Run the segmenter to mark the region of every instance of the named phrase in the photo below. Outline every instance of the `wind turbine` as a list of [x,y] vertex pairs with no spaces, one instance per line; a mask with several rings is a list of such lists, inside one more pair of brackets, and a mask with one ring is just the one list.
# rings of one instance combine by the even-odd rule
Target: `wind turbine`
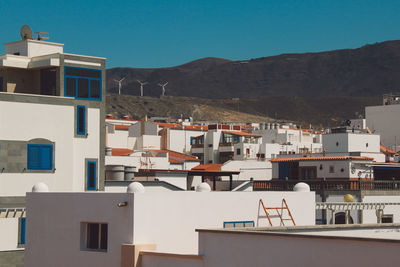
[[166,95],[165,94],[165,86],[169,83],[167,82],[163,83],[165,84],[159,83],[158,86],[162,87],[162,96]]
[[139,80],[136,81],[140,84],[141,96],[143,96],[143,86],[149,83],[147,82],[142,82]]
[[126,77],[126,76],[121,79],[119,80],[114,79],[114,81],[118,83],[118,87],[119,95],[121,95],[122,83],[122,82]]

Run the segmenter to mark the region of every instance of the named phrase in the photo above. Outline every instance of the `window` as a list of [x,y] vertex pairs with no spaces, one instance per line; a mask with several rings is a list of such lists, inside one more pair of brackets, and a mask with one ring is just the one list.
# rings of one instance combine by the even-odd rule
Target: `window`
[[248,147],[246,150],[246,155],[249,155],[250,153],[250,149]]
[[101,70],[70,67],[65,67],[65,96],[78,98],[78,99],[101,100],[101,80],[102,82]]
[[86,135],[86,107],[81,105],[78,105],[77,108],[76,131],[77,135]]
[[336,142],[336,146],[339,146],[339,142]]
[[254,221],[228,221],[223,223],[223,228],[229,228],[246,227],[254,227]]
[[236,153],[238,155],[242,154],[241,153],[241,149],[239,148],[237,148]]
[[27,151],[27,166],[28,170],[52,170],[53,168],[53,145],[51,144],[28,144]]
[[393,214],[385,214],[387,215],[383,215],[382,218],[381,222],[384,223],[393,223]]
[[0,92],[4,91],[3,90],[3,78],[4,77],[0,76]]
[[96,161],[92,161],[90,160],[88,161],[87,162],[87,184],[86,188],[91,191],[94,190],[96,190]]
[[81,236],[82,243],[81,248],[84,250],[103,251],[107,251],[108,244],[108,224],[106,223],[82,223],[83,232],[83,236]]
[[332,165],[330,166],[329,167],[329,173],[334,173],[334,166]]
[[19,245],[25,245],[25,241],[26,241],[25,237],[26,227],[26,217],[25,219],[24,217],[19,219]]
[[368,143],[366,143],[366,147],[368,147]]

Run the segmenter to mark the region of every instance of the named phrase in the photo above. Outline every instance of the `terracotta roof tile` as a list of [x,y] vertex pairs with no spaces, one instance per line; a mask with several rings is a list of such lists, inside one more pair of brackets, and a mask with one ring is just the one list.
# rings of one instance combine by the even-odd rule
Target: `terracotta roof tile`
[[186,161],[198,161],[200,160],[196,157],[189,155],[188,155],[174,151],[168,150],[148,150],[157,153],[155,154],[167,153],[169,156],[169,162],[172,163],[182,163]]
[[223,133],[234,135],[240,136],[251,137],[261,137],[261,135],[254,134],[244,131],[223,131]]
[[193,170],[197,170],[214,171],[220,171],[223,164],[201,164],[193,168],[191,169]]
[[128,130],[130,125],[126,125],[116,124],[115,126],[114,124],[115,130]]
[[134,150],[124,148],[112,148],[112,156],[128,156],[135,151],[132,151]]

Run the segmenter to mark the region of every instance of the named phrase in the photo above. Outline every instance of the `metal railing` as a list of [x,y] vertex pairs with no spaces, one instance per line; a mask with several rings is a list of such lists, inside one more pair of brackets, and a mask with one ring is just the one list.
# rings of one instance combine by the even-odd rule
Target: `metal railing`
[[292,191],[294,186],[298,183],[301,182],[307,183],[310,187],[311,191],[316,191],[318,192],[323,190],[328,191],[353,191],[372,190],[387,191],[400,190],[400,181],[396,180],[390,180],[385,181],[379,180],[344,180],[328,179],[324,180],[318,179],[313,180],[280,180],[258,181],[254,181],[253,186],[253,191]]

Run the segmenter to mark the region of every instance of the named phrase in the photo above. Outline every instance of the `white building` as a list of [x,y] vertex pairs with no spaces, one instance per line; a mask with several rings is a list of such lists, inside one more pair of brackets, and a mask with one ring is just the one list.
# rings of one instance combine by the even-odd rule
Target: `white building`
[[[265,212],[260,206],[259,200],[262,199],[266,206],[281,206],[283,197],[287,202],[296,225],[313,225],[315,220],[315,196],[313,192],[209,192],[209,187],[203,185],[196,190],[199,192],[143,192],[139,185],[134,184],[128,193],[108,193],[104,192],[90,193],[28,193],[27,198],[27,210],[29,223],[27,227],[27,240],[25,260],[25,266],[93,266],[135,266],[139,250],[150,250],[161,253],[197,254],[199,241],[195,229],[202,228],[215,228],[241,226],[268,226]],[[273,218],[273,225],[279,225],[279,219]]]
[[398,117],[400,113],[400,95],[384,95],[384,102],[382,106],[370,106],[365,108],[366,122],[367,126],[371,131],[380,135],[381,137],[381,143],[388,148],[397,152],[400,150],[400,126],[398,122]]
[[25,193],[30,190],[35,183],[44,182],[53,190],[70,192],[104,190],[104,115],[105,105],[103,97],[105,93],[105,58],[67,54],[63,52],[63,44],[27,39],[23,40],[6,44],[6,55],[0,55],[0,200],[0,251],[9,251],[22,249],[24,244],[25,208]]

